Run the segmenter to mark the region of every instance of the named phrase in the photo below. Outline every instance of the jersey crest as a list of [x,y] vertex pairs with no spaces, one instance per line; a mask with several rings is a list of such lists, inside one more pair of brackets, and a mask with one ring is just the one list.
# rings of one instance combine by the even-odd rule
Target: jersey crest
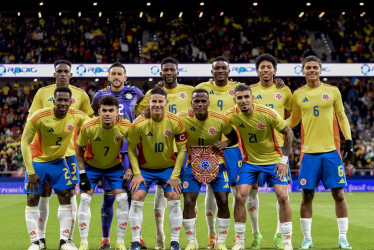
[[71,97],[71,105],[75,104],[76,102],[76,98],[75,97]]
[[164,132],[167,137],[171,136],[172,134],[172,130],[170,129],[166,129],[168,130],[164,130],[166,131]]
[[126,92],[125,97],[127,100],[131,100],[133,97],[133,96],[131,93],[127,93]]
[[230,89],[228,92],[229,95],[234,96],[235,94],[235,93],[234,89]]
[[74,129],[74,125],[70,124],[68,124],[66,128],[68,132],[69,130],[69,132],[72,131]]
[[208,133],[212,135],[216,134],[217,131],[215,127],[211,127],[208,129]]
[[283,97],[281,93],[280,94],[279,92],[275,94],[275,99],[280,100],[282,100]]
[[115,143],[116,142],[120,142],[122,139],[120,135],[116,135],[114,138]]
[[208,146],[191,146],[191,163],[193,175],[197,181],[202,183],[207,184],[216,179],[218,175],[219,171],[219,158],[218,154],[213,153],[212,147]]
[[261,130],[263,130],[265,128],[265,124],[263,122],[259,122],[257,125],[257,128]]
[[187,98],[187,94],[184,92],[180,92],[179,95],[180,98],[184,100]]
[[324,93],[323,95],[322,93],[322,98],[324,101],[328,101],[330,98],[329,94],[328,93]]

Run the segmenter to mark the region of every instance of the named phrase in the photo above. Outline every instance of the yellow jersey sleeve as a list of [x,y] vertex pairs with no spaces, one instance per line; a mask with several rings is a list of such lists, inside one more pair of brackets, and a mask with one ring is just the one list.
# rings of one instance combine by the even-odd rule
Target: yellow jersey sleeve
[[152,90],[148,90],[143,99],[136,105],[135,112],[137,114],[141,114],[145,109],[149,107],[148,101],[150,96],[150,91]]
[[334,109],[341,129],[344,136],[345,140],[352,140],[351,132],[349,122],[344,110],[343,102],[342,101],[341,94],[338,88],[335,88],[335,92]]

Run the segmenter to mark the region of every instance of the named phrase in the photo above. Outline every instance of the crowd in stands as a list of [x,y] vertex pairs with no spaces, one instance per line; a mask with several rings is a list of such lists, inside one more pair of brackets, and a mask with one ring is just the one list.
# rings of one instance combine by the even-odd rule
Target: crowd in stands
[[[338,87],[341,92],[346,112],[351,125],[355,154],[352,161],[345,162],[347,176],[354,175],[374,175],[374,85],[374,80],[369,78],[332,78],[327,82]],[[28,110],[37,89],[48,83],[39,81],[28,84],[10,83],[0,88],[0,150],[1,158],[0,171],[12,171],[16,170],[21,171],[25,170],[20,149],[20,139],[26,119]],[[295,137],[293,144],[293,149],[290,158],[290,166],[297,175],[299,167],[299,163],[301,151],[301,144],[300,125],[294,129]],[[80,81],[73,79],[72,84],[82,88],[88,93],[91,99],[96,92],[105,86],[106,82],[102,80],[98,82]],[[284,79],[286,83],[293,91],[304,84],[304,79],[297,78]],[[142,92],[147,92],[148,88],[153,86],[146,85]],[[245,83],[250,85],[257,80]]]
[[334,47],[332,54],[333,62],[368,62],[373,61],[373,29],[370,18],[362,17],[348,17],[342,16],[332,19],[328,18],[320,19],[308,16],[301,18],[293,18],[264,13],[252,13],[245,16],[211,16],[207,14],[200,18],[196,15],[173,19],[153,17],[146,14],[141,18],[135,15],[126,15],[106,17],[92,17],[46,16],[42,18],[33,17],[0,18],[0,63],[52,63],[57,60],[63,58],[75,63],[109,63],[115,61],[120,61],[124,63],[156,63],[168,56],[175,57],[181,62],[208,62],[218,56],[223,55],[233,62],[253,62],[258,55],[266,52],[276,56],[280,62],[300,62],[300,59],[313,53],[311,46],[312,40],[307,31],[317,29],[325,32],[332,38]]

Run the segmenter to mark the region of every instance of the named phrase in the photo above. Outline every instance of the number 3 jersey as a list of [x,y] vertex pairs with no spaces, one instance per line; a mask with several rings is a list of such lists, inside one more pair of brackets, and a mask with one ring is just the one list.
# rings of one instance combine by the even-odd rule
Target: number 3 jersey
[[122,145],[124,139],[128,134],[131,124],[128,120],[124,120],[117,122],[112,128],[108,129],[103,128],[102,123],[101,117],[96,117],[89,120],[82,126],[81,131],[78,138],[77,144],[82,147],[86,146],[86,149],[84,159],[88,164],[96,168],[105,169],[112,167],[120,163],[121,159],[120,152]]
[[33,161],[38,162],[49,162],[60,158],[64,158],[77,127],[81,127],[85,121],[90,118],[82,111],[71,108],[63,119],[57,118],[54,114],[54,107],[50,107],[35,111],[31,117],[28,120],[24,129],[31,133],[39,135],[37,137],[38,143],[32,144],[32,151]]
[[242,150],[243,154],[243,161],[249,163],[257,165],[267,165],[279,163],[282,155],[282,152],[277,139],[275,132],[283,130],[286,126],[286,121],[277,113],[271,109],[259,104],[253,104],[254,108],[253,113],[248,116],[246,116],[241,112],[239,108],[233,108],[226,112],[225,117],[239,130]]
[[[119,105],[118,109],[120,114],[126,119],[132,123],[135,119],[135,109],[138,101],[144,97],[144,95],[141,90],[136,87],[130,86],[124,86],[123,90],[117,91],[112,90],[110,86],[96,93],[92,101],[92,106],[96,113],[98,112],[100,99],[104,96],[109,95],[115,96],[119,100]],[[126,137],[123,142],[123,147],[122,145],[121,153],[127,152],[127,142]]]
[[148,169],[162,169],[174,166],[176,162],[176,158],[174,154],[173,145],[175,139],[178,151],[179,152],[186,151],[186,145],[187,137],[184,126],[180,118],[173,114],[166,112],[163,121],[157,122],[150,118],[148,119],[142,116],[138,117],[132,124],[128,137],[129,145],[129,150],[133,149],[139,142],[138,149],[138,154],[137,159],[133,159],[129,154],[131,164],[133,168],[134,174],[139,174],[138,172],[139,166]]

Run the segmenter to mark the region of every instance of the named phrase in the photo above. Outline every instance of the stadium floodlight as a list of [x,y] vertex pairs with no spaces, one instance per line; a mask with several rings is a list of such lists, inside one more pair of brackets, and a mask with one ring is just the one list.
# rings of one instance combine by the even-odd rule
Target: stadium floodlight
[[62,14],[62,12],[59,12],[58,15],[61,16]]
[[144,17],[143,16],[143,12],[140,12],[139,17],[140,18]]
[[81,17],[82,13],[80,12],[78,12],[78,17]]
[[17,16],[20,16],[21,14],[21,12],[17,12]]
[[258,4],[259,3],[255,2],[254,1],[253,6],[257,6]]
[[364,2],[360,2],[359,4],[360,6],[364,6]]
[[153,78],[149,78],[148,81],[152,82],[153,80]]
[[42,16],[41,12],[38,12],[38,17],[41,18],[42,18]]
[[147,4],[147,6],[151,6],[151,2],[147,2],[146,6]]
[[99,3],[95,2],[94,1],[93,6],[97,6],[98,4]]
[[41,2],[40,1],[39,6],[43,6],[44,4],[45,3]]
[[341,15],[345,15],[347,13],[343,12],[342,11]]
[[99,12],[98,16],[101,17],[102,16],[102,12]]
[[37,82],[39,80],[36,78],[32,81]]
[[164,14],[164,12],[160,12],[160,18],[162,18]]
[[362,17],[367,13],[365,12],[363,12],[359,15]]
[[224,12],[220,12],[220,16],[223,16],[224,14]]
[[205,4],[206,3],[202,2],[201,1],[200,6],[204,6]]
[[99,78],[95,78],[95,82],[98,82],[99,80]]
[[183,12],[180,12],[179,14],[179,18],[182,18],[183,14]]
[[321,12],[319,15],[319,18],[322,18],[324,16],[325,12]]
[[202,18],[203,14],[203,12],[200,12],[199,17],[200,18]]
[[303,17],[304,13],[305,12],[301,12],[298,16],[299,18]]
[[307,6],[311,6],[311,3],[309,2],[306,3]]

